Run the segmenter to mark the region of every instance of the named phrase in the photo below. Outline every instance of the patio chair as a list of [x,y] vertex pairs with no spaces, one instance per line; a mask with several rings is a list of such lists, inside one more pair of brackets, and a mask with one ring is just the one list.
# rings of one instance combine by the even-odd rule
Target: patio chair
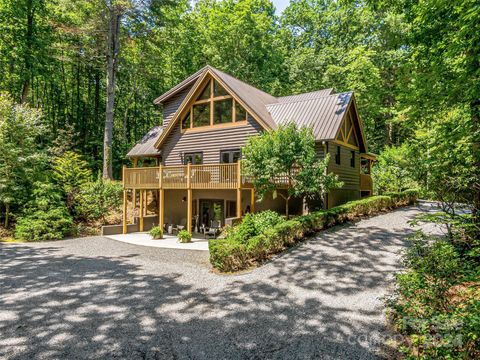
[[207,236],[212,236],[215,238],[217,237],[221,230],[221,226],[220,222],[212,220],[211,222],[211,226],[209,228],[204,230],[204,237],[207,238]]
[[187,222],[185,218],[182,218],[179,225],[174,226],[174,232],[175,230],[178,234],[178,232],[185,229],[186,227],[186,222]]

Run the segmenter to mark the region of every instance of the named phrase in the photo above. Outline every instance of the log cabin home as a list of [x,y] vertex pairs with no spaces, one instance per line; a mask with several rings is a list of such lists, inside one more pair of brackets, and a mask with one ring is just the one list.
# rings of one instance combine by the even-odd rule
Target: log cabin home
[[[256,201],[254,189],[241,172],[242,148],[249,137],[275,129],[280,125],[295,122],[298,127],[311,127],[316,141],[316,150],[319,157],[330,154],[329,172],[335,172],[344,184],[342,188],[331,191],[321,203],[323,207],[331,207],[372,194],[371,166],[374,156],[368,153],[363,127],[353,92],[334,93],[332,88],[307,93],[281,97],[275,97],[210,66],[206,66],[156,99],[154,103],[163,107],[163,123],[151,129],[127,154],[134,166],[123,169],[124,199],[123,233],[148,230],[144,225],[147,191],[154,200],[156,211],[154,224],[162,224],[166,229],[170,226],[195,232],[200,232],[211,224],[213,219],[220,214],[222,226],[226,219],[241,217],[244,213],[270,209],[282,212],[286,208],[283,199],[273,195],[260,202]],[[139,212],[131,231],[127,226],[127,203],[131,203]],[[291,212],[301,212],[304,207],[300,198],[290,204]],[[278,191],[286,191],[279,179]]]

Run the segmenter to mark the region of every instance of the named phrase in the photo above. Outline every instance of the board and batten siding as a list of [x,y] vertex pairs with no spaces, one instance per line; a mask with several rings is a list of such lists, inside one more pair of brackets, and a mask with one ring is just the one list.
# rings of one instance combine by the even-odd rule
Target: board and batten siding
[[241,149],[245,145],[248,138],[259,134],[262,130],[261,126],[252,118],[249,116],[245,125],[241,125],[228,127],[211,128],[201,131],[182,132],[178,123],[168,136],[162,148],[163,161],[164,165],[181,165],[183,160],[183,154],[195,152],[203,152],[203,164],[216,164],[220,162],[220,151],[227,150]]

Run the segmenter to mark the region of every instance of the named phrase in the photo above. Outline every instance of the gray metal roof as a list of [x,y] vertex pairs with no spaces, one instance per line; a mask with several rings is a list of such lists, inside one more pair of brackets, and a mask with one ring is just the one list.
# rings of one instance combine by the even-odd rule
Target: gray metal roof
[[326,96],[316,97],[304,100],[287,102],[281,102],[267,105],[268,110],[276,123],[284,125],[293,121],[298,127],[311,127],[316,140],[326,140],[335,139],[336,134],[352,97],[352,92],[343,93]]
[[333,88],[328,88],[330,89],[324,89],[312,92],[299,94],[295,95],[286,96],[277,98],[277,101],[281,103],[286,102],[291,102],[298,101],[307,100],[320,97],[327,96],[331,95],[333,92]]
[[163,131],[163,126],[156,126],[149,131],[132,149],[128,152],[127,157],[132,157],[159,156],[161,153],[161,151],[154,147],[156,141],[160,135]]

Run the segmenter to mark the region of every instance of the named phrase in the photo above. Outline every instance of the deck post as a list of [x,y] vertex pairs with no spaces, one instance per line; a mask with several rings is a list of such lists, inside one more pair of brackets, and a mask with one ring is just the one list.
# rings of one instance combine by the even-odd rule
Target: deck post
[[122,224],[122,230],[123,234],[126,234],[127,232],[127,205],[128,201],[127,196],[127,190],[124,190],[123,193],[123,205]]
[[159,219],[159,223],[158,223],[160,228],[163,229],[164,215],[164,191],[162,187],[162,165],[163,164],[159,163],[159,182],[158,199],[158,203],[159,207],[158,211]]
[[251,190],[251,213],[254,213],[255,211],[255,191],[253,187]]
[[[132,199],[133,205],[132,212],[133,214],[136,208],[137,202],[137,193],[135,188],[133,190]],[[133,158],[133,168],[137,168],[138,162],[138,158]]]
[[236,204],[236,217],[239,218],[242,216],[242,212],[241,195],[241,163],[239,160],[237,163],[237,185]]
[[123,193],[123,204],[122,223],[122,230],[123,234],[127,234],[127,205],[128,203],[127,192],[125,189],[125,171],[126,167],[125,164],[122,168],[122,173]]
[[144,202],[144,190],[140,190],[140,199],[139,224],[139,231],[142,232],[144,231],[144,218],[143,214]]
[[189,162],[187,165],[187,223],[186,230],[190,233],[191,233],[192,225],[192,199],[191,178],[191,165]]

